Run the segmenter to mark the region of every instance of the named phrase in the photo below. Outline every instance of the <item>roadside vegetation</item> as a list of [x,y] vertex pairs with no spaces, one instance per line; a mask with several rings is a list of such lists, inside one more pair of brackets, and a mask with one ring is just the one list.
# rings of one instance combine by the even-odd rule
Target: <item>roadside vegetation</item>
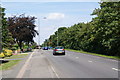
[[11,59],[22,58],[28,55],[29,54],[19,54],[17,55],[12,55],[14,56],[3,58],[6,59]]
[[[22,60],[23,59],[19,59],[22,58],[28,54],[19,54],[25,52],[32,51],[32,49],[33,49],[38,45],[34,42],[33,38],[37,35],[38,35],[38,33],[35,29],[36,25],[35,24],[35,19],[37,18],[30,16],[25,16],[25,14],[8,17],[5,17],[5,8],[0,7],[0,65],[0,70],[5,70],[9,69],[13,66],[17,64],[18,62]],[[4,60],[4,59],[12,59],[8,61]],[[17,60],[12,60],[13,59],[15,59]],[[1,58],[3,58],[2,60]]]
[[34,42],[33,38],[37,35],[38,35],[38,33],[35,29],[36,25],[35,24],[35,19],[37,18],[30,16],[25,16],[25,14],[8,17],[5,17],[5,8],[0,7],[0,25],[1,23],[0,28],[0,58],[10,57],[11,56],[14,54],[24,52],[30,51],[38,45]]
[[49,37],[49,39],[46,39],[42,45],[42,46],[47,45],[45,46],[50,46],[54,47],[57,46],[57,41],[58,39],[58,44],[59,46],[63,46],[67,49],[70,49],[88,52],[92,53],[96,53],[96,55],[101,55],[106,57],[110,56],[109,57],[113,56],[117,58],[120,57],[120,24],[119,26],[120,21],[120,17],[119,12],[120,14],[120,7],[119,9],[120,4],[120,0],[119,2],[102,2],[98,4],[100,4],[100,8],[94,10],[92,14],[91,12],[91,16],[94,15],[96,16],[90,22],[86,23],[82,22],[84,23],[73,24],[75,25],[68,27],[64,27],[64,26],[59,28],[54,34]]
[[[5,70],[10,69],[21,61],[23,59],[19,59],[19,58],[23,58],[29,54],[20,54],[18,55],[14,55],[10,57],[6,57],[5,59],[15,59],[17,60],[14,60],[2,61],[2,63],[0,63],[0,70]],[[18,58],[18,59],[17,59],[17,58]]]
[[88,54],[101,57],[113,59],[118,60],[120,60],[120,57],[116,56],[111,56],[100,54],[88,52],[79,50],[67,49],[65,50],[76,52],[81,53]]

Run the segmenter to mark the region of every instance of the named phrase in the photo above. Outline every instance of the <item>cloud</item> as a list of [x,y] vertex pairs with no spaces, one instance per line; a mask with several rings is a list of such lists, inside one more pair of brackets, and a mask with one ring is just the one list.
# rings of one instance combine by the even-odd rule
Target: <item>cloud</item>
[[49,19],[60,19],[65,17],[66,16],[62,13],[49,13],[48,17],[46,18]]

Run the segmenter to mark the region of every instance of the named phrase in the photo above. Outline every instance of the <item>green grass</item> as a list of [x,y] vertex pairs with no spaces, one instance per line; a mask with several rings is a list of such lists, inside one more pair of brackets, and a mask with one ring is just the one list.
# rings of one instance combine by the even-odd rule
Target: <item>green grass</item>
[[120,57],[116,56],[109,56],[100,54],[87,52],[79,50],[66,49],[66,50],[71,51],[82,53],[89,54],[102,57],[114,59],[120,60]]
[[[4,63],[3,62],[0,66],[0,70],[7,70],[11,68],[20,62],[22,60],[9,60],[8,62]],[[3,58],[6,59],[11,59],[22,58],[28,55],[29,54],[20,54],[18,55],[12,55],[14,56]]]
[[14,55],[10,57],[6,57],[3,59],[11,59],[22,58],[28,55],[29,54],[17,54],[19,55]]
[[17,64],[20,60],[11,60],[11,61],[4,63],[0,65],[0,70],[7,70],[11,68],[13,66]]

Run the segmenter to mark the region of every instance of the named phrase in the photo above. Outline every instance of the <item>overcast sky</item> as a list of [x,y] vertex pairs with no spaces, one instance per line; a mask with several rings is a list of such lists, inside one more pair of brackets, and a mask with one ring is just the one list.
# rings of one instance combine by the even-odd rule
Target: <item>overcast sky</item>
[[[57,29],[57,28],[62,26],[65,27],[70,27],[72,25],[76,24],[80,22],[87,22],[91,21],[92,17],[95,17],[90,15],[93,11],[95,8],[99,8],[99,3],[94,1],[95,0],[88,0],[88,2],[82,2],[75,0],[77,2],[72,2],[65,0],[66,2],[51,2],[55,0],[50,0],[48,3],[47,0],[44,0],[47,2],[41,2],[37,0],[22,0],[24,1],[20,0],[22,2],[18,2],[14,0],[8,0],[12,2],[8,2],[7,0],[4,0],[4,3],[2,0],[2,7],[6,8],[6,10],[5,12],[7,17],[10,16],[15,15],[19,15],[25,13],[27,15],[33,16],[37,17],[36,23],[37,27],[36,29],[39,31],[40,35],[40,37],[37,36],[35,39],[36,42],[42,44],[45,39],[49,38],[50,35],[54,33]],[[62,0],[58,0],[56,1],[60,1]],[[46,19],[43,18],[46,17]],[[29,2],[32,1],[34,2]],[[89,2],[90,1],[92,2]]]

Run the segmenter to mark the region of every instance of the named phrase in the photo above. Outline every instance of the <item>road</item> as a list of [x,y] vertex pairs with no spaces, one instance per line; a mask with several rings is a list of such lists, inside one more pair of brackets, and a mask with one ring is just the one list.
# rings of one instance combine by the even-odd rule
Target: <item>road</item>
[[49,60],[54,67],[56,72],[59,76],[61,78],[118,78],[118,61],[114,60],[108,59],[103,58],[90,55],[86,54],[81,54],[76,52],[66,51],[66,55],[64,56],[54,56],[53,57],[52,52],[51,50],[49,51],[44,51],[44,54]]
[[22,66],[17,75],[16,78],[118,78],[118,61],[116,60],[110,59],[94,56],[87,54],[79,53],[70,51],[66,51],[66,55],[62,55],[54,56],[53,57],[52,50],[40,50],[38,49],[33,52],[32,53],[26,61],[24,65]]

